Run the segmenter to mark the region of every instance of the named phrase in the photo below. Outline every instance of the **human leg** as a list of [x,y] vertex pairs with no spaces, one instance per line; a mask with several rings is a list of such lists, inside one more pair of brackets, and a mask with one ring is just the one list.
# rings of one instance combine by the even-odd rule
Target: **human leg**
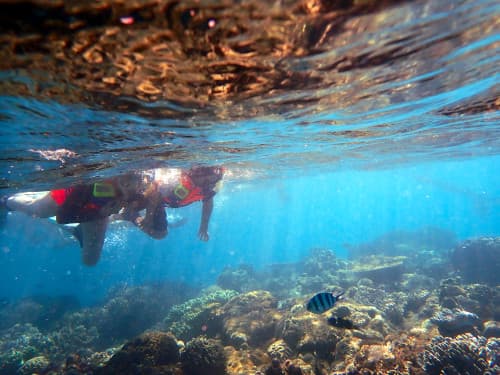
[[81,223],[82,253],[82,261],[85,265],[90,266],[96,265],[100,258],[105,237],[105,235],[108,223],[108,217],[103,219],[98,219],[93,221]]
[[42,192],[38,193],[19,193],[9,197],[6,199],[5,204],[8,209],[14,211],[19,211],[31,216],[36,217],[45,218],[55,216],[57,211],[57,204],[52,198],[49,192]]

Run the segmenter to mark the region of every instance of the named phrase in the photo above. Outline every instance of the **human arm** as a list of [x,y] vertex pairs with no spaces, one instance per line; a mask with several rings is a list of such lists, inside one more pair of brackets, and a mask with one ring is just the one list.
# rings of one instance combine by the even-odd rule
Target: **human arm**
[[158,239],[164,238],[168,234],[166,213],[162,203],[155,207],[147,208],[145,217],[139,216],[134,222],[141,230],[153,238]]
[[160,193],[156,189],[152,188],[145,193],[146,205],[146,212],[145,217],[139,216],[132,222],[137,226],[145,233],[156,239],[162,239],[168,234],[166,213]]
[[213,197],[210,198],[205,200],[203,200],[202,207],[201,221],[198,234],[199,238],[203,241],[209,241],[208,226],[211,214],[213,210]]

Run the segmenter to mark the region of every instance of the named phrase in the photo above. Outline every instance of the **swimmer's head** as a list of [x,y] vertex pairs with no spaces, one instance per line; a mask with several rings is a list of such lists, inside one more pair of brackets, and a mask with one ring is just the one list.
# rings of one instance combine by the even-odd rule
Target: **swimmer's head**
[[222,166],[196,166],[189,169],[187,173],[196,185],[202,186],[209,185],[216,185],[223,177],[225,170]]

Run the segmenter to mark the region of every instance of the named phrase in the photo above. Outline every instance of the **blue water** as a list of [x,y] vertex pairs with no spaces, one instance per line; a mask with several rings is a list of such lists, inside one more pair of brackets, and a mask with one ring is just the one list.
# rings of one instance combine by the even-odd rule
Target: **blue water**
[[470,160],[427,163],[378,171],[350,171],[283,178],[270,178],[242,183],[234,182],[226,184],[216,199],[210,230],[211,238],[208,243],[200,242],[196,237],[200,206],[196,205],[176,210],[189,220],[185,226],[171,229],[168,237],[162,241],[153,240],[132,227],[110,226],[101,262],[95,268],[81,267],[78,245],[55,230],[56,224],[48,224],[41,219],[29,219],[20,214],[11,218],[2,238],[1,260],[5,268],[1,275],[2,297],[13,298],[43,293],[76,294],[84,303],[93,303],[104,297],[108,288],[116,284],[134,285],[149,281],[179,280],[198,285],[208,285],[214,282],[223,267],[251,264],[258,268],[268,264],[294,262],[306,256],[311,249],[320,247],[333,249],[339,257],[348,257],[345,245],[366,242],[393,230],[414,230],[429,226],[451,231],[461,240],[477,236],[498,236],[500,231],[500,174],[491,172],[498,168],[499,156]]
[[[32,295],[75,295],[85,304],[98,303],[114,285],[135,285],[151,281],[176,280],[199,286],[211,285],[225,267],[249,263],[258,268],[271,264],[295,262],[306,256],[312,248],[330,248],[340,257],[348,257],[348,245],[363,243],[395,230],[416,230],[430,226],[453,232],[459,241],[476,236],[500,236],[500,121],[498,110],[465,111],[471,103],[498,102],[500,33],[492,25],[500,8],[496,1],[454,2],[403,4],[377,29],[347,38],[345,47],[334,42],[330,50],[312,56],[280,60],[291,71],[323,72],[324,86],[246,99],[234,106],[216,103],[217,115],[189,107],[176,109],[190,117],[155,118],[136,111],[122,111],[61,100],[18,95],[5,88],[0,93],[0,180],[3,194],[51,189],[127,171],[162,166],[187,167],[197,163],[225,165],[229,171],[222,191],[215,198],[215,207],[209,229],[211,240],[205,244],[196,238],[201,206],[195,204],[174,212],[188,219],[187,225],[171,229],[167,238],[159,242],[126,225],[110,225],[102,257],[96,268],[81,266],[78,244],[52,222],[11,212],[0,236],[0,298],[13,300]],[[409,56],[336,74],[322,69],[341,55],[381,53],[398,44]],[[12,82],[30,81],[22,71],[3,71],[1,80]],[[56,156],[41,152],[65,149],[77,154]],[[317,100],[309,104],[298,99],[313,97]],[[144,109],[153,110],[156,104],[143,103]],[[293,99],[298,101],[293,108],[286,104]]]

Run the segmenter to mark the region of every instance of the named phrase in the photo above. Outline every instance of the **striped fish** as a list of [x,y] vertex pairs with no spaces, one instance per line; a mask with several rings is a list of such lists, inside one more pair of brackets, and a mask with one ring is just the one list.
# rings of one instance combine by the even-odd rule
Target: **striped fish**
[[344,293],[344,291],[336,295],[332,293],[328,292],[320,292],[311,298],[307,303],[306,307],[308,311],[316,314],[320,314],[332,308],[338,300],[340,300]]

